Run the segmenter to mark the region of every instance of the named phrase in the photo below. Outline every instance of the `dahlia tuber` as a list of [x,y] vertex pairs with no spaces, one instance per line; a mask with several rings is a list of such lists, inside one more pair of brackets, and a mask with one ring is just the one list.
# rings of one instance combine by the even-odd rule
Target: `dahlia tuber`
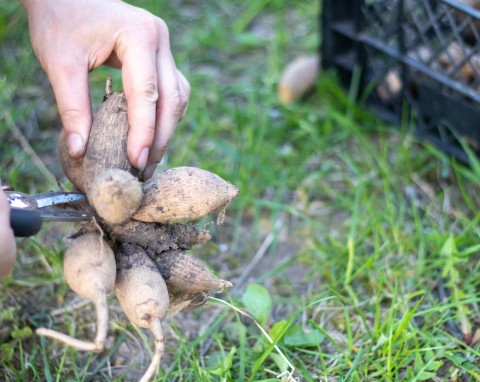
[[157,255],[152,256],[152,258],[166,282],[168,287],[169,291],[173,292],[180,291],[188,293],[199,292],[204,292],[233,287],[230,282],[217,278],[204,262],[193,255],[182,250],[169,250]]
[[155,340],[155,352],[150,365],[140,381],[148,381],[154,374],[160,362],[161,357],[164,350],[164,340],[161,325],[161,321],[165,318],[168,311],[169,301],[167,286],[156,266],[141,247],[130,244],[123,244],[116,253],[117,265],[117,277],[115,285],[116,294],[122,308],[129,319],[135,324],[140,327],[150,329],[154,336]]
[[144,198],[138,211],[134,214],[133,219],[148,222],[168,222],[193,221],[212,213],[220,212],[238,195],[238,189],[230,183],[210,172],[198,168],[188,167],[176,167],[168,170],[149,179],[143,186]]
[[113,251],[103,239],[99,233],[91,232],[72,240],[71,244],[66,252],[64,260],[64,276],[67,283],[73,291],[82,297],[87,298],[95,304],[97,316],[97,332],[96,337],[93,343],[82,341],[46,328],[40,328],[35,332],[39,335],[48,336],[63,342],[80,350],[101,352],[104,348],[108,327],[108,317],[107,294],[114,290],[116,271],[115,257]]

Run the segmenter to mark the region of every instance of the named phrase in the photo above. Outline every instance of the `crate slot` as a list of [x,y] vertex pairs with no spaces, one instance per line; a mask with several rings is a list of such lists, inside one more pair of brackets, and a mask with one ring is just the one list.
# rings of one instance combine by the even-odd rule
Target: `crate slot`
[[[438,144],[441,148],[462,160],[466,158],[453,131],[467,138],[475,149],[480,148],[480,129],[476,126],[480,118],[480,11],[452,0],[323,0],[322,26],[323,42],[321,49],[322,64],[325,69],[336,68],[344,85],[349,87],[355,67],[362,68],[359,93],[374,112],[386,121],[397,123],[405,116],[406,105],[408,121],[415,119],[408,116],[416,116],[416,131],[420,136]],[[373,89],[374,90],[365,95],[364,90]]]

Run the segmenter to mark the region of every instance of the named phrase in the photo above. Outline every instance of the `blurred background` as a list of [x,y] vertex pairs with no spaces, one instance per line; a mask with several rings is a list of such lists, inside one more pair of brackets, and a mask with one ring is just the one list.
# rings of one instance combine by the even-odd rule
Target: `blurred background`
[[[166,352],[156,380],[181,381],[275,381],[283,372],[283,381],[381,381],[398,380],[465,381],[480,378],[476,363],[479,359],[478,240],[480,163],[476,162],[470,167],[459,164],[428,143],[418,141],[406,125],[390,126],[380,121],[359,102],[354,101],[355,88],[342,89],[334,71],[321,71],[311,91],[287,106],[279,101],[277,89],[283,71],[294,58],[319,52],[321,1],[313,0],[291,2],[283,0],[221,1],[128,1],[163,18],[169,26],[172,48],[177,65],[191,83],[192,93],[186,118],[181,122],[158,171],[177,166],[196,166],[216,173],[241,189],[238,197],[229,207],[224,225],[216,226],[212,217],[197,223],[213,233],[210,243],[192,250],[222,278],[232,281],[235,288],[217,296],[232,306],[212,301],[192,312],[183,312],[165,324]],[[18,260],[12,276],[0,283],[0,379],[8,381],[116,381],[137,379],[150,362],[152,337],[129,323],[113,295],[110,299],[109,351],[92,355],[78,352],[32,334],[36,327],[49,326],[85,339],[93,337],[95,318],[92,305],[74,295],[63,281],[62,258],[65,247],[62,239],[76,230],[72,224],[47,224],[36,237],[18,241]],[[4,0],[0,9],[0,179],[25,193],[58,190],[57,180],[69,189],[57,159],[57,138],[62,127],[50,85],[31,49],[25,12],[16,0]],[[94,111],[101,105],[107,76],[112,75],[114,89],[121,89],[121,72],[103,66],[90,74],[90,86]],[[258,328],[262,327],[279,346],[275,349]],[[243,316],[230,306],[247,311],[255,320]]]

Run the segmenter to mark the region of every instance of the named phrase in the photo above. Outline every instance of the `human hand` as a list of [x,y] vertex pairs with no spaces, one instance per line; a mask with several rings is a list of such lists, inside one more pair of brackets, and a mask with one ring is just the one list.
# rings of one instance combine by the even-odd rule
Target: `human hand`
[[16,256],[16,244],[14,235],[10,225],[10,206],[4,192],[0,190],[0,279],[5,278],[11,271],[15,262]]
[[184,116],[190,94],[190,84],[176,68],[170,48],[168,29],[164,21],[144,10],[116,0],[21,0],[28,12],[30,33],[33,48],[52,85],[67,138],[69,153],[75,159],[84,154],[92,122],[92,115],[87,73],[103,64],[122,69],[123,86],[128,106],[129,133],[127,147],[128,157],[133,166],[143,171],[145,179],[151,176],[166,149],[167,144],[178,122]]

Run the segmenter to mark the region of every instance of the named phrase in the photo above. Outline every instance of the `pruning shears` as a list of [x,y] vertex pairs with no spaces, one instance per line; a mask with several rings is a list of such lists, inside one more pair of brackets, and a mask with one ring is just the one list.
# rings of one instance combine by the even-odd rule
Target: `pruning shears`
[[87,221],[92,219],[96,216],[93,212],[80,210],[65,209],[68,205],[86,198],[85,194],[70,192],[52,192],[30,195],[10,190],[5,190],[6,195],[11,208],[10,224],[16,237],[29,237],[34,235],[39,232],[44,221],[70,222]]

